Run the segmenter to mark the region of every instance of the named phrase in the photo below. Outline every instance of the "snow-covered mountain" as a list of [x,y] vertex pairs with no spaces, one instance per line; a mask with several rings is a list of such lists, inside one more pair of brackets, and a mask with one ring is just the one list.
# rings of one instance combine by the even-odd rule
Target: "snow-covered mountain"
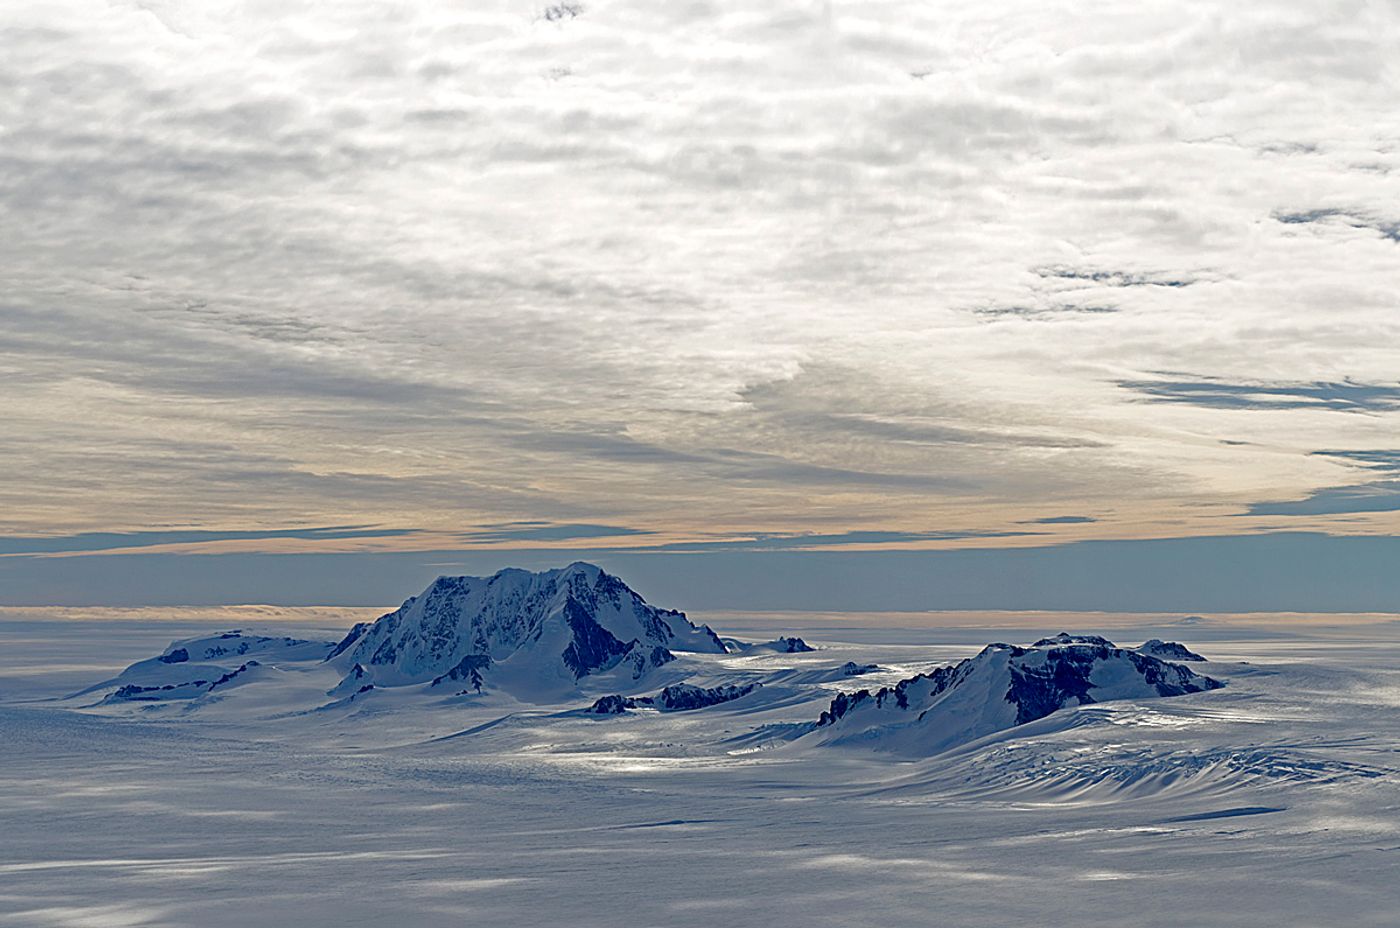
[[1104,638],[1063,634],[1026,648],[1005,644],[990,644],[973,658],[909,678],[874,692],[865,690],[837,695],[807,738],[820,744],[859,744],[894,753],[927,756],[997,731],[1036,720],[1064,708],[1109,700],[1169,697],[1219,688],[1223,684],[1182,667],[1136,651],[1118,648]]
[[721,639],[729,653],[747,653],[753,651],[768,651],[776,653],[805,653],[817,650],[799,637],[783,636],[767,642],[759,643],[744,642],[738,639],[731,638]]
[[[1206,662],[1206,658],[1190,650],[1180,643],[1152,638],[1134,650],[1140,653],[1168,661],[1181,661]],[[1069,644],[1088,644],[1113,646],[1112,642],[1102,636],[1092,635],[1073,635],[1067,632],[1062,632],[1055,636],[1042,639],[1034,643],[1033,647]]]
[[535,573],[517,569],[505,569],[489,577],[439,577],[422,593],[374,622],[356,625],[329,657],[355,678],[355,687],[430,683],[469,692],[500,685],[521,693],[556,691],[590,676],[610,673],[635,680],[675,659],[674,650],[723,654],[726,648],[709,627],[692,625],[681,612],[651,606],[619,579],[581,561],[564,568]]
[[80,696],[106,689],[114,689],[106,698],[106,702],[195,699],[214,691],[243,685],[263,677],[277,664],[321,661],[332,650],[332,643],[281,636],[259,636],[236,631],[175,641],[159,655],[130,665],[116,677],[100,682],[73,695]]
[[1154,638],[1147,641],[1136,649],[1140,653],[1146,654],[1163,660],[1175,661],[1204,662],[1208,659],[1176,642],[1169,642]]

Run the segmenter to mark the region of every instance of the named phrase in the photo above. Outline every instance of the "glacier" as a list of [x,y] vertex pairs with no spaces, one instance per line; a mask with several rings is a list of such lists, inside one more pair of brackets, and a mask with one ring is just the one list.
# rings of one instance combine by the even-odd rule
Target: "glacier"
[[[531,648],[529,628],[569,627],[563,603],[614,584],[585,569],[570,578],[506,577],[511,596],[444,596],[441,612],[407,602],[394,629],[348,634],[349,619],[228,631],[195,613],[158,620],[0,617],[0,926],[229,926],[278,923],[321,928],[400,922],[425,928],[532,924],[709,926],[718,922],[805,926],[1077,924],[1095,928],[1179,925],[1391,925],[1400,903],[1393,876],[1400,840],[1400,625],[1271,629],[1210,619],[1179,626],[1120,617],[1111,628],[1077,617],[1064,637],[1033,626],[920,628],[731,617],[705,620],[740,645],[801,637],[813,650],[715,645],[703,626],[656,608],[671,632],[663,645],[642,631],[650,611],[625,594],[595,596],[598,625],[623,644],[666,648],[674,658],[636,678],[625,659],[577,676],[563,658],[568,638]],[[1171,642],[1185,631],[1209,660],[1175,660],[1112,641]],[[412,659],[401,666],[371,660],[387,641]],[[587,711],[608,696],[626,711],[612,715]]]

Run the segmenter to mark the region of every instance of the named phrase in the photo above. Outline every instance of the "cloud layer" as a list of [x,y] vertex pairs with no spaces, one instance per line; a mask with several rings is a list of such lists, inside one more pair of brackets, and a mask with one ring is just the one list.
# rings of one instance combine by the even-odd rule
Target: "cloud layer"
[[0,528],[7,535],[199,531],[268,544],[316,542],[326,526],[386,526],[375,545],[460,533],[475,544],[618,537],[628,544],[997,545],[1036,524],[1042,541],[1294,529],[1389,535],[1398,529],[1395,483],[1366,462],[1400,435],[1400,69],[1392,48],[1400,17],[1394,4],[694,3],[303,3],[57,2],[2,5],[0,40]]

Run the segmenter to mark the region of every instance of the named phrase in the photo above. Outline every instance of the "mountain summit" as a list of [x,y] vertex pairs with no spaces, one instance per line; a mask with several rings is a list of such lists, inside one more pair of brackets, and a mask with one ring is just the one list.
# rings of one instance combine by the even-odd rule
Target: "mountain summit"
[[708,626],[694,626],[681,612],[652,607],[622,581],[591,564],[581,562],[537,573],[509,568],[488,577],[440,577],[423,592],[374,622],[355,625],[327,659],[341,663],[360,680],[388,686],[427,682],[479,691],[489,683],[540,690],[576,683],[583,678],[616,670],[636,678],[674,659],[673,650],[725,653],[724,645]]

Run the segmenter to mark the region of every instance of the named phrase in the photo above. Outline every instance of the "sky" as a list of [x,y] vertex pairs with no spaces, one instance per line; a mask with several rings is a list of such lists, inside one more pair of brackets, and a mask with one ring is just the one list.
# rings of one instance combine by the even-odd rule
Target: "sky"
[[562,564],[583,556],[710,608],[801,608],[813,598],[855,607],[1400,610],[1400,386],[1400,8],[1393,3],[937,3],[353,2],[0,2],[0,603],[397,602],[439,572]]

